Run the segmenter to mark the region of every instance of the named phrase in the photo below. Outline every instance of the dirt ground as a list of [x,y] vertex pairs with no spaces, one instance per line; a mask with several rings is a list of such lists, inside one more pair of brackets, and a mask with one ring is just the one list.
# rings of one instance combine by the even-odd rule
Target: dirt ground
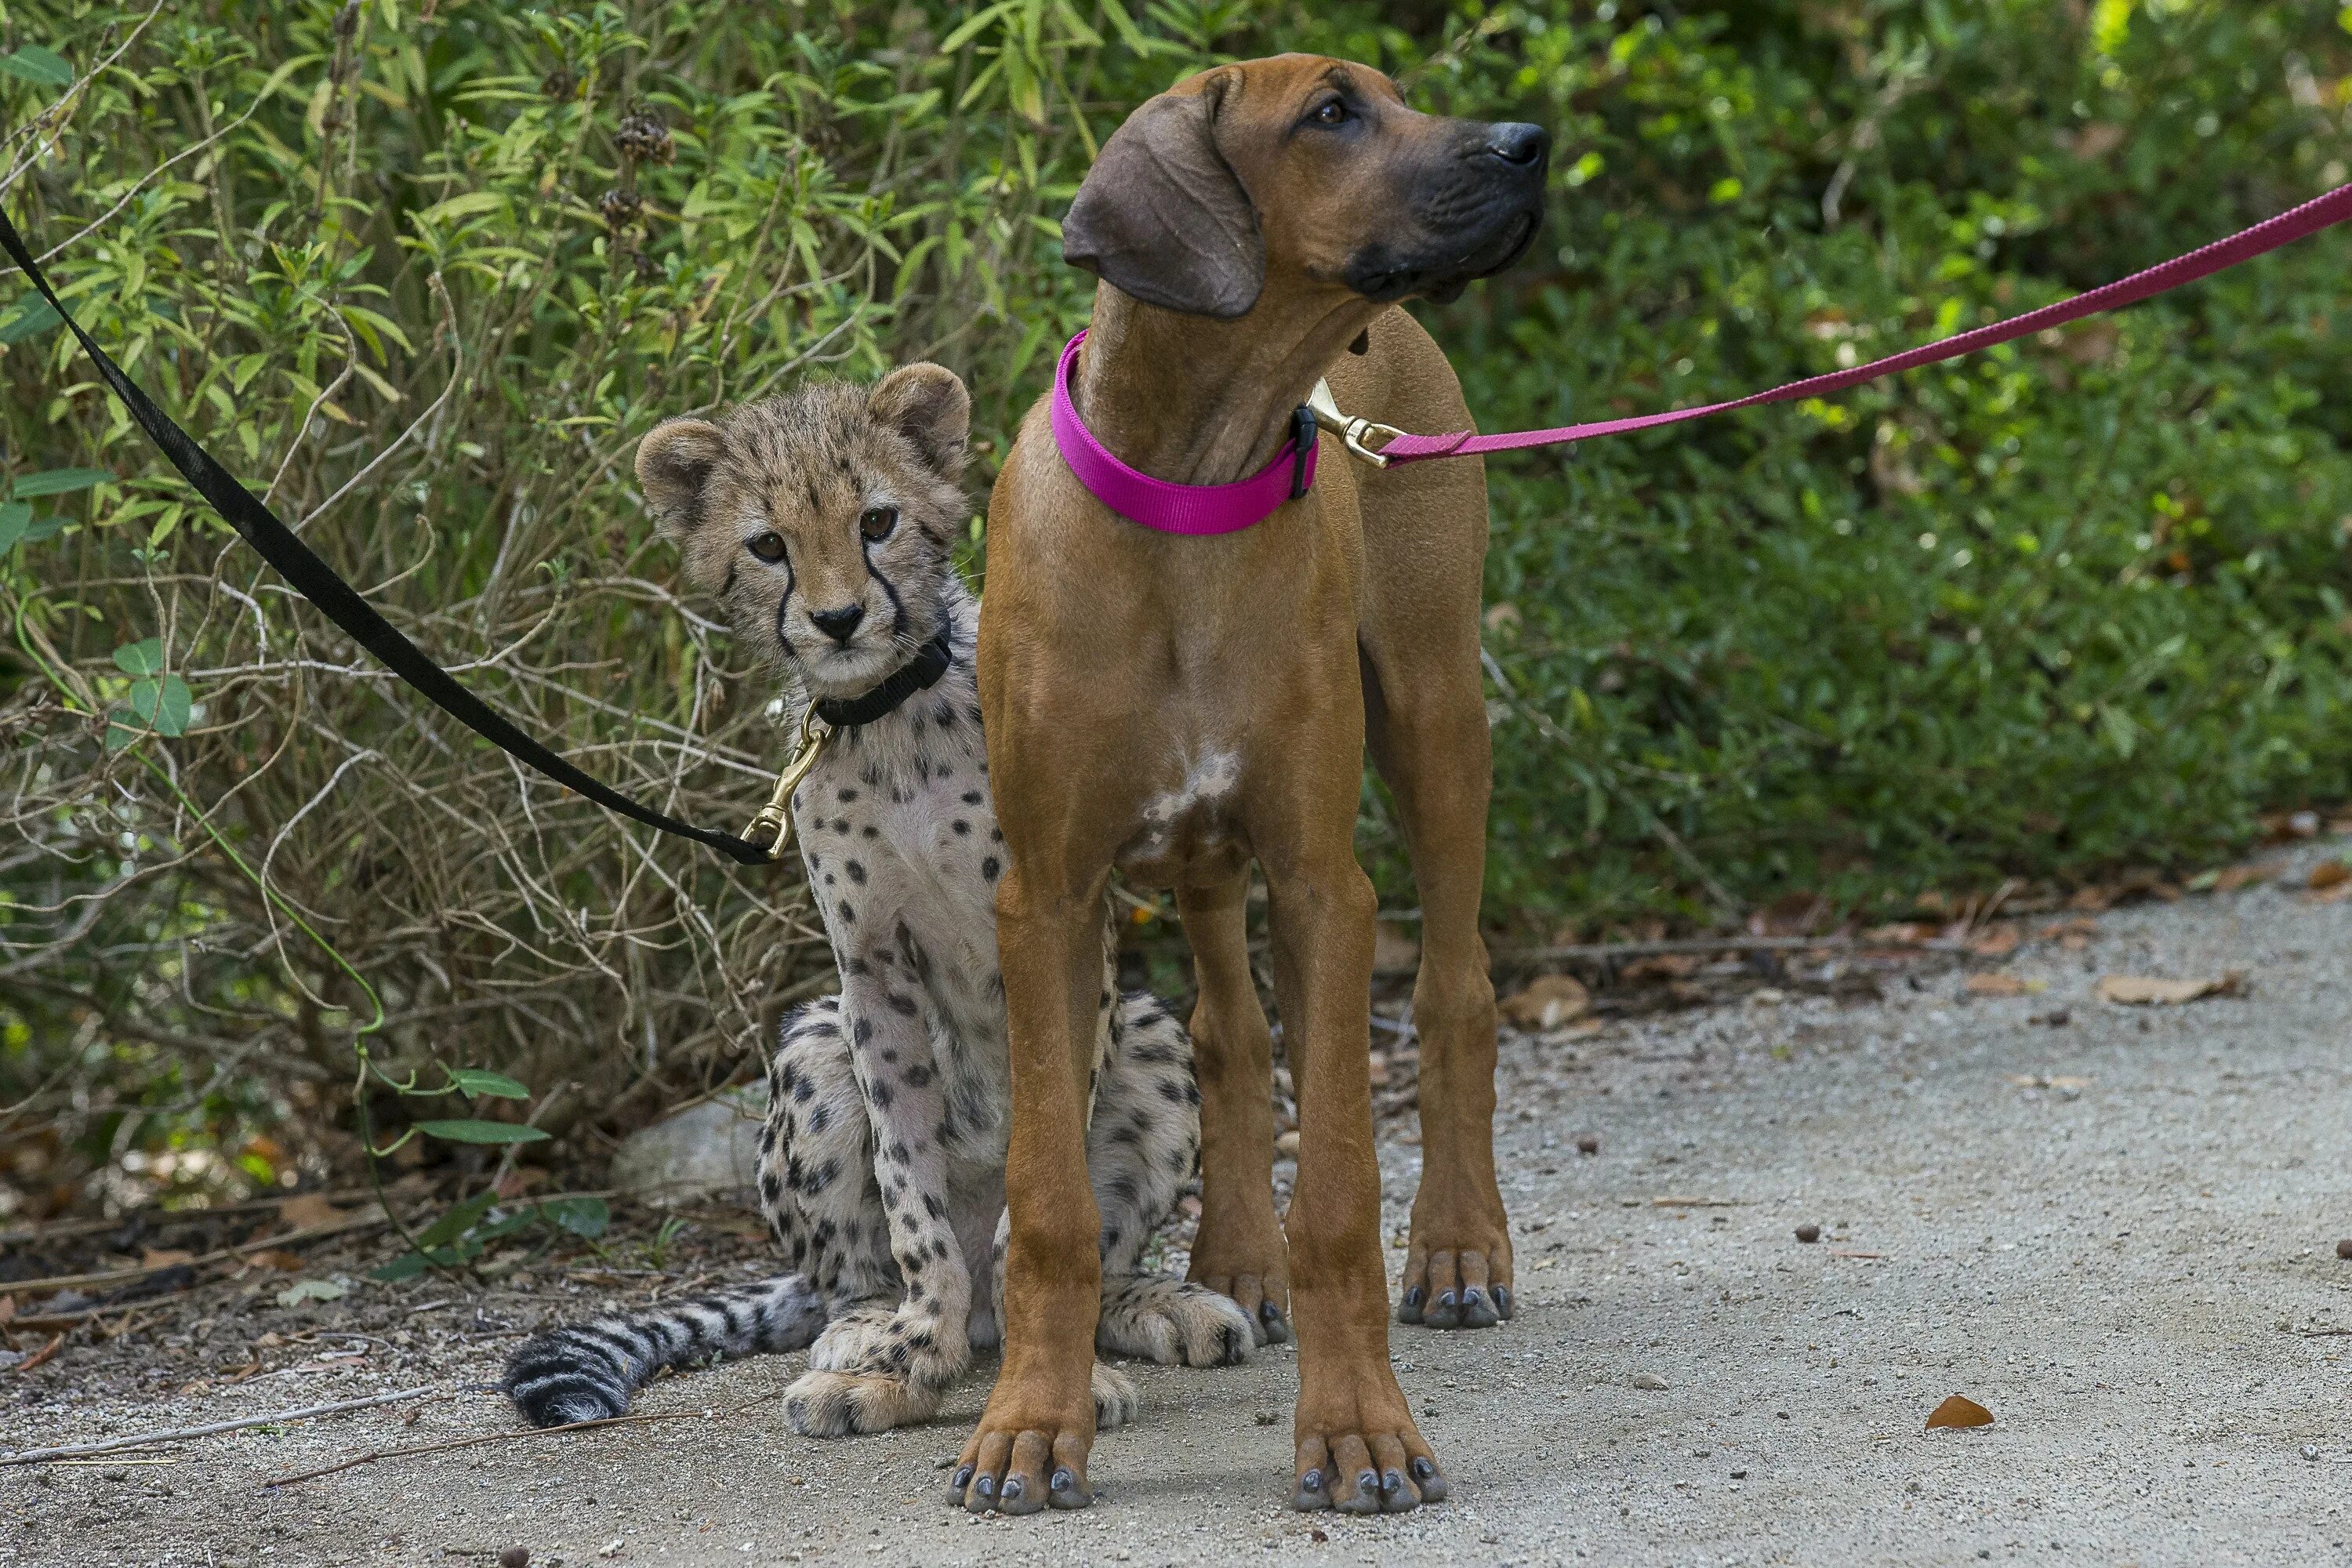
[[[1095,1508],[1020,1521],[973,1518],[942,1505],[944,1468],[984,1397],[986,1368],[925,1428],[820,1445],[790,1435],[774,1401],[801,1358],[769,1358],[661,1382],[638,1406],[688,1418],[391,1458],[275,1490],[266,1481],[371,1450],[504,1431],[515,1421],[487,1384],[516,1334],[546,1316],[658,1284],[758,1271],[752,1227],[710,1210],[656,1247],[648,1223],[589,1259],[527,1261],[486,1289],[366,1283],[360,1247],[311,1258],[310,1273],[352,1280],[341,1301],[278,1304],[288,1274],[205,1286],[145,1327],[0,1375],[0,1451],[121,1436],[432,1384],[433,1397],[69,1463],[0,1468],[0,1563],[18,1565],[489,1563],[514,1543],[542,1563],[1454,1562],[1500,1563],[2352,1563],[2352,1262],[2335,1254],[2352,1220],[2352,906],[2263,887],[2106,914],[2086,938],[2032,941],[1998,968],[2039,988],[2010,998],[1973,994],[1957,968],[1896,974],[1875,1001],[1754,989],[1738,1004],[1506,1039],[1499,1145],[1519,1247],[1520,1316],[1497,1332],[1393,1331],[1395,1365],[1454,1482],[1454,1500],[1404,1517],[1361,1521],[1284,1510],[1296,1361],[1283,1351],[1237,1371],[1137,1369],[1145,1414],[1097,1447]],[[2205,976],[2243,971],[2245,994],[2154,1009],[2098,1001],[2101,975]],[[1382,1146],[1395,1265],[1420,1153],[1400,1119]],[[1980,1430],[1923,1430],[1929,1410],[1958,1392],[1994,1413]]]

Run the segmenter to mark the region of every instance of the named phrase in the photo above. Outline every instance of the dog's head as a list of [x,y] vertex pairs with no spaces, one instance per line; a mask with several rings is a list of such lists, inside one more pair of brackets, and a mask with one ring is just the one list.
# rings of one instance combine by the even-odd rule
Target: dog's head
[[1538,126],[1439,118],[1409,109],[1391,80],[1369,68],[1320,57],[1291,55],[1222,67],[1194,77],[1139,107],[1104,145],[1064,222],[1064,256],[1135,299],[1174,310],[1232,320],[1251,311],[1272,278],[1387,302],[1419,294],[1448,299],[1468,282],[1501,270],[1527,248],[1540,217],[1550,138]]
[[635,469],[662,531],[678,544],[688,582],[719,599],[739,637],[818,698],[847,698],[868,691],[910,658],[944,625],[952,543],[969,516],[961,481],[971,405],[962,382],[938,364],[916,363],[898,368],[872,388],[832,383],[739,408],[717,423],[681,418],[660,424],[640,443]]

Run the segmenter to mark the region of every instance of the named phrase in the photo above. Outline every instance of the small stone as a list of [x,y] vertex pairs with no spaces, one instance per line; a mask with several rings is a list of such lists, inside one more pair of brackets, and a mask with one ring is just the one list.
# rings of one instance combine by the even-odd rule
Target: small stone
[[101,1479],[111,1482],[121,1482],[128,1479],[128,1472],[121,1468],[110,1468],[101,1470]]
[[1633,1375],[1631,1384],[1637,1389],[1652,1391],[1662,1391],[1667,1387],[1666,1382],[1661,1377],[1654,1373],[1644,1373]]
[[2336,1255],[2340,1259],[2352,1260],[2352,1238],[2340,1239],[2336,1245]]
[[1600,1141],[1597,1135],[1587,1134],[1577,1137],[1576,1143],[1577,1152],[1582,1155],[1596,1155],[1600,1150]]
[[2303,1458],[2308,1461],[2317,1461],[2321,1456],[2321,1452],[2317,1445],[2306,1444],[2301,1447],[2300,1452]]
[[935,1461],[934,1468],[938,1470],[944,1470],[951,1468],[955,1464],[957,1456],[951,1454],[941,1458]]
[[1255,1414],[1255,1424],[1262,1427],[1275,1426],[1278,1418],[1276,1413],[1261,1411]]
[[530,1561],[530,1554],[528,1548],[520,1544],[512,1544],[500,1551],[498,1557],[499,1568],[525,1568]]
[[[1320,1528],[1310,1529],[1309,1537],[1310,1541],[1318,1543],[1326,1543],[1329,1539],[1328,1533]],[[1127,1553],[1123,1552],[1119,1555],[1123,1561]]]
[[1797,1240],[1803,1244],[1812,1244],[1819,1242],[1822,1233],[1819,1225],[1808,1223],[1797,1226],[1794,1233]]
[[1743,1468],[1731,1470],[1729,1474],[1729,1479],[1736,1481],[1744,1480],[1748,1477],[1749,1471]]

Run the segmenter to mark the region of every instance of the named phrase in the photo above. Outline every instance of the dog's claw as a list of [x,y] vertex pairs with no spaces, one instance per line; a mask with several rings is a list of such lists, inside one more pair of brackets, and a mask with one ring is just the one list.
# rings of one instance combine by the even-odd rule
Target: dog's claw
[[1292,1337],[1289,1326],[1280,1307],[1271,1300],[1261,1303],[1258,1313],[1265,1343],[1287,1342]]

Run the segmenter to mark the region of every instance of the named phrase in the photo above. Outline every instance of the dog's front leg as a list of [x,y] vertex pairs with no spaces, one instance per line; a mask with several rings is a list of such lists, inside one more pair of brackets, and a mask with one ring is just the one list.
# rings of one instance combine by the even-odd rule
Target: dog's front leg
[[1401,1511],[1446,1496],[1446,1482],[1429,1447],[1418,1432],[1389,1362],[1387,1295],[1380,1232],[1380,1176],[1373,1148],[1369,1077],[1364,1065],[1375,912],[1375,897],[1344,836],[1289,866],[1270,856],[1267,869],[1277,992],[1299,1096],[1301,1142],[1297,1181],[1286,1220],[1300,1373],[1294,1507],[1358,1512]]
[[1084,887],[1039,885],[1011,840],[1012,862],[998,893],[998,932],[1006,1004],[1013,1113],[1005,1173],[1010,1228],[1003,1295],[1003,1362],[998,1382],[950,1479],[953,1494],[973,1511],[1032,1512],[1046,1505],[1075,1509],[1091,1501],[1086,1465],[1097,1426],[1091,1379],[1101,1288],[1098,1212],[1089,1185],[1086,1154],[1086,1091],[1095,1047],[1095,1019],[1101,989],[1103,868]]

